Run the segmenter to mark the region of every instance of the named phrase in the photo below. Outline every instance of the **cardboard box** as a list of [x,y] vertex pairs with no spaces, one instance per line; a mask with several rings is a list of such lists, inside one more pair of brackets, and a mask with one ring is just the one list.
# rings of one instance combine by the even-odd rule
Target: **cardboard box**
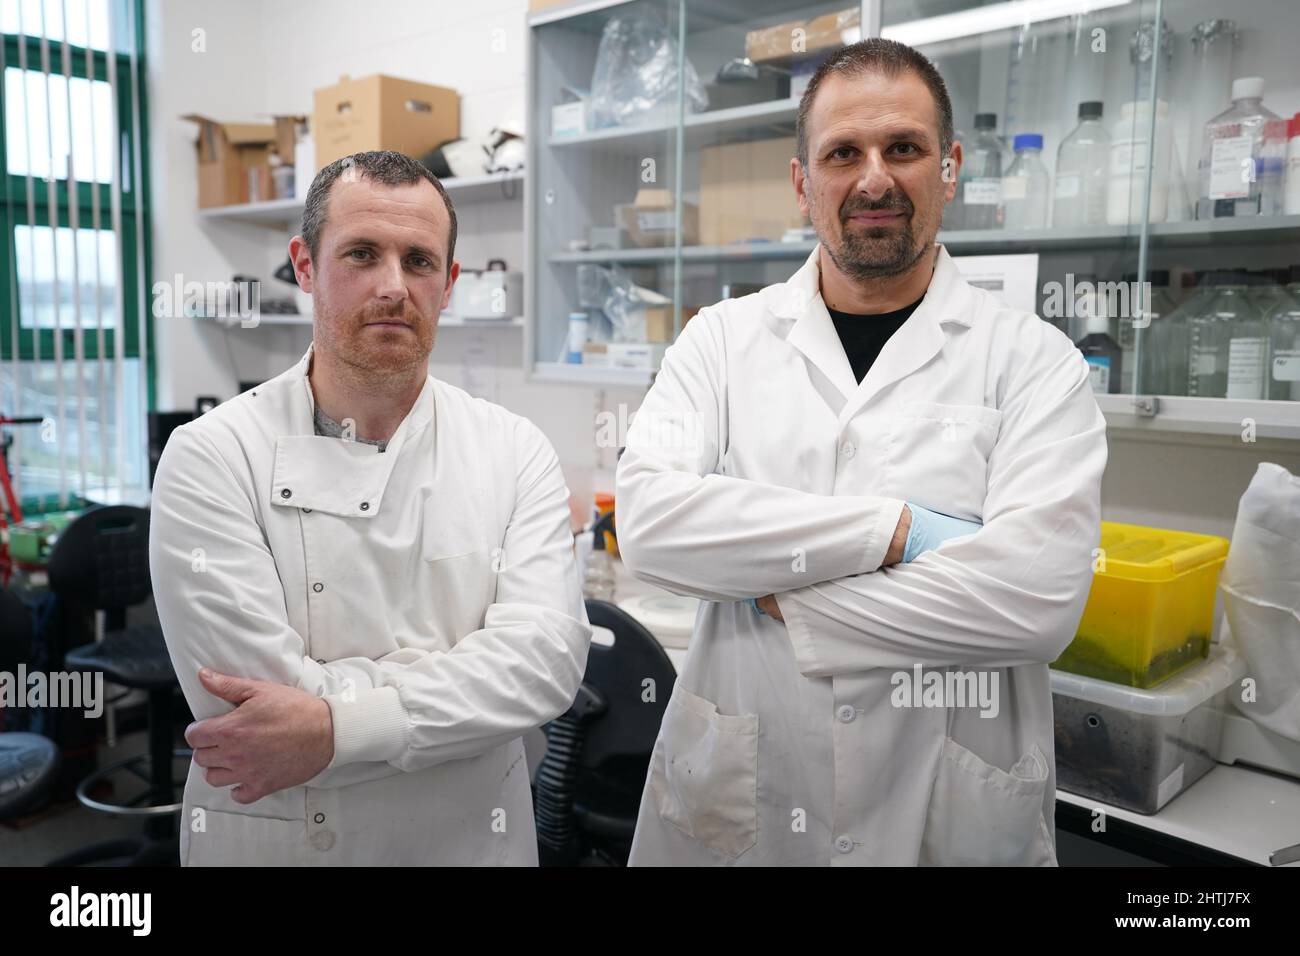
[[586,132],[586,108],[587,104],[584,99],[552,106],[551,117],[551,135],[555,138],[565,138],[579,136]]
[[340,158],[357,152],[386,149],[398,151],[418,160],[442,143],[459,137],[459,95],[455,90],[377,74],[354,80],[344,75],[336,85],[315,90],[314,97],[313,137],[315,144],[317,170]]
[[779,61],[793,56],[796,29],[805,28],[806,20],[793,20],[781,24],[747,33],[745,47],[746,56],[755,63]]
[[790,178],[790,161],[796,150],[794,137],[779,138],[707,147],[701,152],[700,174],[699,235],[703,245],[722,245],[754,239],[780,240],[786,229],[801,227],[805,221],[799,209]]
[[181,118],[199,124],[199,137],[196,144],[199,187],[199,208],[208,208],[270,199],[272,193],[270,169],[267,159],[277,136],[275,124],[265,123],[221,123],[199,114],[188,114]]
[[[636,247],[656,247],[674,244],[676,237],[676,219],[673,190],[658,188],[653,189],[641,188],[637,193],[633,203],[615,205],[616,224],[624,229],[632,245]],[[682,228],[682,245],[693,245],[697,243],[699,211],[695,205],[687,203],[683,207]]]
[[861,39],[860,10],[855,7],[803,20],[791,21],[767,28],[749,32],[746,37],[746,55],[756,63],[785,62],[797,57],[850,44]]

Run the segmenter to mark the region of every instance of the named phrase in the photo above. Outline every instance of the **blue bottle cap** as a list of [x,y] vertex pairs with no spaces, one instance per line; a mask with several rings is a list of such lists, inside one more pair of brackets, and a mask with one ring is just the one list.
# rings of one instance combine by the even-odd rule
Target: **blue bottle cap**
[[1041,150],[1043,146],[1043,137],[1039,134],[1030,133],[1015,135],[1013,142],[1013,151],[1019,151],[1022,149],[1028,148]]

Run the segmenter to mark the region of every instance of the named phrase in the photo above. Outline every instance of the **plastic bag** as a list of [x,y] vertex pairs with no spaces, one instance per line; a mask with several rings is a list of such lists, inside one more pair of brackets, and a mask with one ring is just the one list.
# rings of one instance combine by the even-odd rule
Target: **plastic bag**
[[[592,129],[649,122],[648,114],[663,108],[666,122],[677,108],[678,45],[661,22],[646,15],[630,14],[611,17],[605,26],[598,49],[591,87]],[[707,108],[707,95],[690,61],[685,59],[686,107],[689,112],[699,112]]]
[[1231,696],[1237,710],[1270,731],[1300,743],[1300,479],[1274,463],[1262,463],[1241,499],[1228,557],[1221,578],[1225,612],[1231,631],[1230,641],[1243,653],[1249,664],[1248,675],[1256,680],[1257,700],[1243,703],[1238,693]]

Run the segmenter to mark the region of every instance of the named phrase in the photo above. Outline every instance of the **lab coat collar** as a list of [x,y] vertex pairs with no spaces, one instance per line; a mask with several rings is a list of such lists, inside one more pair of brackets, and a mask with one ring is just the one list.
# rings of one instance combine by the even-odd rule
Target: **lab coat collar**
[[785,285],[772,308],[777,317],[795,320],[786,340],[805,355],[812,365],[829,380],[845,402],[838,411],[842,421],[847,420],[881,390],[923,366],[941,350],[946,337],[941,325],[948,323],[968,326],[972,323],[970,289],[944,247],[939,243],[932,278],[920,306],[888,341],[862,382],[857,382],[820,292],[820,242],[800,269]]
[[381,454],[374,445],[314,434],[315,404],[309,378],[314,346],[310,345],[292,374],[300,381],[300,388],[294,387],[291,402],[291,432],[277,436],[271,496],[272,506],[307,508],[337,515],[362,518],[373,517],[379,513],[385,491],[404,445],[427,427],[432,427],[435,419],[435,381],[429,375],[417,399]]

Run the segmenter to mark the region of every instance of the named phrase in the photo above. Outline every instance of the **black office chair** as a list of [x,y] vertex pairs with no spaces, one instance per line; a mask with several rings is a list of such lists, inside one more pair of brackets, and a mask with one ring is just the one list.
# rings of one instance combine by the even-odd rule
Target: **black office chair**
[[[0,733],[0,820],[16,817],[39,808],[50,796],[60,763],[58,748],[50,739],[39,734],[7,731]],[[20,598],[6,589],[0,588],[0,669],[13,674],[20,663],[30,660],[33,630],[30,611]]]
[[[126,610],[151,596],[148,553],[149,511],[131,506],[108,506],[90,510],[72,522],[58,538],[49,561],[50,586],[60,601],[84,611],[104,610],[107,619],[102,641],[82,643],[65,654],[65,668],[101,673],[114,684],[148,692],[149,753],[128,758],[90,774],[76,787],[78,801],[92,810],[144,820],[144,834],[139,838],[102,842],[61,858],[50,865],[80,865],[114,860],[132,865],[178,864],[179,852],[178,818],[182,807],[173,760],[191,757],[191,750],[174,747],[175,694],[179,687],[161,630],[154,625],[126,625]],[[125,771],[147,784],[144,790],[121,803],[107,803],[90,795],[94,789]]]
[[[657,639],[635,619],[614,604],[598,600],[585,601],[590,624],[607,628],[615,634],[612,647],[592,642],[582,685],[570,710],[546,726],[547,750],[535,778],[534,799],[540,863],[544,866],[567,866],[591,864],[625,865],[629,855],[646,774],[663,715],[676,679],[676,671]],[[646,679],[653,680],[654,700],[646,701]]]

